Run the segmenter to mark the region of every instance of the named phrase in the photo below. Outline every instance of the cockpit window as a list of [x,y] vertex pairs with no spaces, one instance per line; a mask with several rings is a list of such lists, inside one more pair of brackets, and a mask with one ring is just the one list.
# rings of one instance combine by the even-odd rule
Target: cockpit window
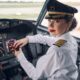
[[39,14],[41,10],[45,0],[40,0],[42,1],[38,0],[40,1],[36,0],[0,0],[0,18],[3,19],[1,18],[15,19],[20,19],[33,20],[37,20]]

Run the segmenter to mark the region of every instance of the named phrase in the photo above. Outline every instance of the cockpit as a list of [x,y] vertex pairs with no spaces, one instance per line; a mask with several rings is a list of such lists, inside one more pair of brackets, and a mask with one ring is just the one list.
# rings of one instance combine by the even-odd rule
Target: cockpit
[[[47,3],[51,0],[43,0],[43,2],[36,2],[36,0],[33,1],[33,0],[28,1],[27,3],[27,0],[26,1],[26,2],[24,1],[20,1],[18,0],[18,2],[15,0],[12,3],[11,0],[7,0],[7,2],[5,2],[3,1],[0,6],[0,10],[3,10],[0,13],[0,80],[30,80],[32,79],[28,78],[27,74],[25,72],[21,67],[19,63],[16,59],[15,57],[9,49],[8,42],[11,40],[17,40],[22,38],[28,35],[34,35],[40,33],[45,35],[45,34],[49,35],[47,28],[47,24],[45,24],[46,20],[45,21],[44,17],[46,13],[46,7]],[[24,54],[29,61],[35,66],[37,61],[40,56],[44,55],[49,47],[48,45],[38,44],[34,43],[36,44],[33,44],[31,43],[27,45],[22,48],[22,49],[24,53]],[[79,47],[78,58],[77,63],[79,70],[79,74],[80,72],[80,38],[73,35],[76,39],[78,43]],[[74,1],[72,5],[76,5],[75,6],[79,8],[80,6],[79,7],[80,2],[77,2],[74,4]],[[80,16],[78,12],[79,18]],[[70,4],[69,2],[66,3]],[[16,11],[16,15],[15,13]],[[79,20],[78,24],[79,22],[80,22]],[[76,6],[77,5],[79,6]],[[79,24],[78,25],[80,26]],[[79,80],[80,78],[78,79]]]

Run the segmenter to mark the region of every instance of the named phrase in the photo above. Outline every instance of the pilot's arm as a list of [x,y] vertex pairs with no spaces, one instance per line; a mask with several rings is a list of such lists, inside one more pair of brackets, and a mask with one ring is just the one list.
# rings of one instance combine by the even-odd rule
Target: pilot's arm
[[18,47],[18,46],[22,47],[29,43],[37,43],[46,44],[50,46],[54,44],[55,40],[54,37],[46,36],[44,36],[40,34],[32,36],[26,36],[26,37],[16,41],[14,45],[16,46],[14,47]]
[[[55,58],[53,57],[55,55],[53,54],[54,52],[52,52],[53,50],[52,48],[49,48],[49,50],[47,51],[47,54],[43,56],[38,60],[36,67],[33,66],[25,57],[23,53],[21,50],[19,52],[15,52],[16,56],[19,62],[20,62],[20,64],[24,70],[27,74],[32,80],[38,80],[39,79],[47,78],[48,76],[46,76],[45,74],[48,74],[48,72],[49,72],[49,75],[53,66],[49,66],[50,63],[52,65],[53,62],[54,61],[53,59]],[[46,71],[47,73],[45,73],[45,71],[47,67],[47,71]],[[49,71],[48,71],[49,70]]]
[[50,46],[51,46],[52,42],[54,43],[55,41],[54,37],[53,37],[46,35],[36,34],[38,35],[30,36],[25,37],[29,39],[29,43],[37,43],[46,44]]
[[[67,47],[62,44],[61,42],[61,44],[57,43],[54,44],[56,45],[53,45],[49,48],[47,52],[44,56],[40,57],[38,61],[37,60],[37,64],[35,68],[25,57],[21,49],[19,51],[15,51],[15,55],[20,63],[20,64],[28,76],[33,80],[37,80],[41,79],[41,80],[45,78],[52,80],[71,80],[72,78],[75,79],[77,78],[77,69],[74,63],[73,62],[73,61],[70,55],[70,51],[67,49],[70,47],[65,48]],[[59,45],[63,45],[63,46],[62,47]]]

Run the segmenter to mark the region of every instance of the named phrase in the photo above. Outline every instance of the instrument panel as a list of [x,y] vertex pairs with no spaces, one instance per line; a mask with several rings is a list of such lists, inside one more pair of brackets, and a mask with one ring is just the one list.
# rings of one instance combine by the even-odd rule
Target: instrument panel
[[12,26],[16,26],[24,22],[21,20],[9,19],[1,19],[0,22],[0,28],[4,28],[2,29],[7,28]]
[[24,37],[29,34],[33,32],[33,30],[35,27],[35,26],[32,22],[32,21],[25,20],[13,19],[0,19],[0,64],[3,65],[3,70],[14,67],[19,65],[19,64],[16,59],[14,55],[10,52],[9,48],[8,43],[10,40],[16,39],[16,40]]

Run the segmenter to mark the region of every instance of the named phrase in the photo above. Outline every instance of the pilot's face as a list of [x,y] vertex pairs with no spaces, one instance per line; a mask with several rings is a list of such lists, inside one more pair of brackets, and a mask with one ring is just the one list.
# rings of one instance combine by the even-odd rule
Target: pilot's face
[[68,27],[68,23],[63,19],[48,19],[48,30],[50,33],[50,34],[55,36],[60,35],[66,32]]

